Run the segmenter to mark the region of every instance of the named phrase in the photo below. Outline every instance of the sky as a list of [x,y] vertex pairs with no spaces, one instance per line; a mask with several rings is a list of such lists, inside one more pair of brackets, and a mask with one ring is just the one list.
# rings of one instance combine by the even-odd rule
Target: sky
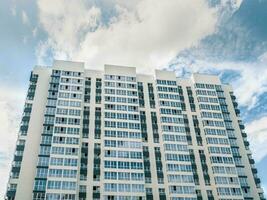
[[155,69],[174,70],[178,76],[189,77],[192,72],[217,74],[224,83],[230,83],[233,87],[241,110],[242,118],[246,126],[252,152],[262,181],[262,185],[267,193],[267,145],[267,38],[267,0],[170,0],[166,1],[160,0],[59,0],[1,0],[0,5],[0,95],[0,199],[2,199],[5,192],[23,107],[31,70],[36,65],[50,66],[54,59],[62,59],[85,62],[88,69],[102,69],[104,64],[111,64],[131,66],[136,67],[139,73],[150,73]]

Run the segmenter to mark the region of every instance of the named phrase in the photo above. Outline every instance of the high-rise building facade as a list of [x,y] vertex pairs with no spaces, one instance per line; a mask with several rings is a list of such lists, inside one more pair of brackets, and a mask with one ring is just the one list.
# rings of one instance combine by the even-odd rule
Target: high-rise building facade
[[235,98],[231,86],[222,84],[217,76],[198,74],[193,74],[191,79],[177,78],[174,72],[162,71],[155,71],[154,75],[146,75],[136,74],[136,68],[105,65],[104,71],[86,70],[83,63],[62,61],[55,61],[52,67],[35,67],[30,78],[30,84],[26,100],[6,195],[7,200],[83,200],[87,199],[120,200],[168,199],[177,200],[264,200],[263,193],[251,153]]

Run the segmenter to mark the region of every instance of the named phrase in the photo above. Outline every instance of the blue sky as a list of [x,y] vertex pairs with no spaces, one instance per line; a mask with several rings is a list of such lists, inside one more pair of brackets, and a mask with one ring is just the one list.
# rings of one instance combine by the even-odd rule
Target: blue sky
[[148,73],[155,69],[170,69],[175,70],[178,76],[188,76],[193,72],[204,72],[218,74],[223,82],[232,84],[239,103],[251,145],[263,186],[267,189],[267,175],[266,171],[267,161],[267,110],[266,106],[267,100],[267,0],[189,0],[185,1],[179,0],[160,1],[146,0],[133,0],[129,1],[117,0],[55,0],[2,0],[0,4],[0,78],[1,82],[0,91],[0,121],[2,125],[0,129],[0,176],[5,178],[0,179],[0,198],[3,196],[11,162],[22,109],[30,72],[34,65],[51,65],[53,58],[80,61],[84,61],[89,69],[101,69],[105,63],[135,66],[139,72]]

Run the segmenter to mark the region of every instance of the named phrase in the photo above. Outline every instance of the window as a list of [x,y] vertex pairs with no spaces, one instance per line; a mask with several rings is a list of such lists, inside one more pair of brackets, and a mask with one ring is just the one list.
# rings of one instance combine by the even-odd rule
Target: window
[[62,189],[65,190],[76,190],[76,182],[64,181],[62,183]]
[[41,144],[51,144],[52,138],[52,136],[42,136],[41,139]]
[[39,157],[38,162],[38,166],[48,166],[49,161],[49,157]]
[[34,190],[40,191],[44,191],[46,187],[46,180],[35,180],[34,185]]
[[77,174],[77,170],[63,170],[63,177],[72,178],[76,178]]
[[46,200],[60,200],[60,194],[54,193],[46,193]]
[[50,155],[50,146],[40,146],[40,155]]
[[37,168],[36,177],[39,178],[46,178],[47,176],[48,169],[46,168]]
[[49,177],[62,177],[62,169],[49,169]]
[[61,181],[48,181],[48,183],[47,188],[50,189],[60,189],[61,187]]
[[77,166],[78,160],[77,159],[65,158],[64,161],[64,166]]
[[105,179],[114,180],[118,179],[117,178],[117,172],[105,172]]
[[104,186],[104,190],[108,192],[117,192],[117,184],[111,183],[105,183]]
[[53,165],[54,165],[58,166],[63,165],[63,158],[57,158],[51,157],[50,160],[50,164]]

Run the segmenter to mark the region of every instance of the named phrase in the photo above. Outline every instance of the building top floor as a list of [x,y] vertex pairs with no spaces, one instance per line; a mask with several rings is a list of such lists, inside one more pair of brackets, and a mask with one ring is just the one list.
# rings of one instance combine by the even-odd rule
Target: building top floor
[[166,80],[175,81],[179,84],[194,83],[205,84],[224,85],[229,88],[229,84],[223,84],[220,80],[219,76],[215,75],[204,74],[198,73],[193,73],[190,78],[177,77],[175,71],[160,70],[156,70],[150,74],[140,74],[136,72],[136,67],[132,67],[113,65],[108,64],[104,65],[103,70],[92,70],[85,66],[85,62],[78,62],[58,60],[54,60],[53,66],[49,67],[36,66],[33,71],[46,69],[51,70],[58,70],[76,72],[81,72],[82,76],[87,77],[94,76],[98,76],[100,77],[106,75],[128,76],[137,77],[137,80],[140,81]]

